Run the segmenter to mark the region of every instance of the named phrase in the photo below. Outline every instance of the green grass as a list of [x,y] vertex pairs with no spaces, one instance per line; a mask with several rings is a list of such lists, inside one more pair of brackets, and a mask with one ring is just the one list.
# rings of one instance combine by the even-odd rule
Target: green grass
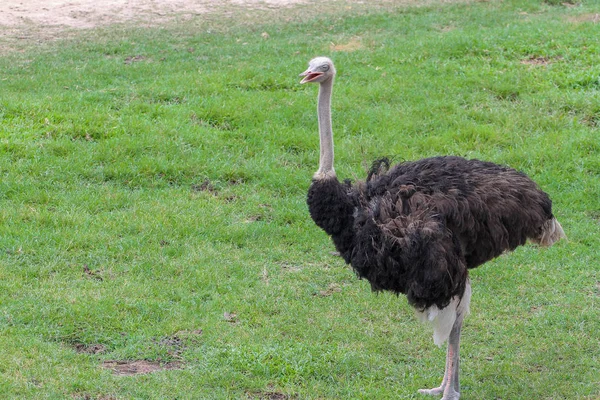
[[[404,299],[387,294],[374,295],[332,251],[330,240],[309,220],[304,197],[318,160],[315,86],[298,84],[298,75],[314,55],[331,55],[339,69],[333,101],[337,175],[360,179],[371,160],[385,154],[397,161],[449,153],[507,164],[526,172],[546,190],[570,239],[546,250],[526,246],[472,271],[474,302],[463,332],[461,381],[464,399],[600,399],[600,250],[600,25],[587,17],[600,11],[600,3],[591,1],[572,6],[529,0],[353,11],[348,9],[301,18],[291,9],[292,22],[239,22],[207,32],[199,21],[166,28],[97,30],[20,53],[5,54],[0,61],[0,388],[4,398],[55,399],[208,399],[273,398],[308,399],[420,399],[416,389],[438,384],[443,372],[445,350],[434,347],[430,332],[416,321]],[[103,360],[181,361],[183,369],[129,377],[117,376],[101,366]],[[104,353],[77,353],[77,346],[103,345]]]

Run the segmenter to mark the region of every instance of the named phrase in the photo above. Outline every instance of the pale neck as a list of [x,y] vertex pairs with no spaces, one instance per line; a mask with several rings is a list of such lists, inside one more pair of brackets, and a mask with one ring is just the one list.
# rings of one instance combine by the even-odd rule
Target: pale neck
[[321,83],[319,87],[318,104],[318,114],[320,145],[320,153],[319,168],[314,177],[316,179],[323,179],[336,177],[333,165],[334,159],[333,137],[331,117],[331,102],[333,83],[333,78]]

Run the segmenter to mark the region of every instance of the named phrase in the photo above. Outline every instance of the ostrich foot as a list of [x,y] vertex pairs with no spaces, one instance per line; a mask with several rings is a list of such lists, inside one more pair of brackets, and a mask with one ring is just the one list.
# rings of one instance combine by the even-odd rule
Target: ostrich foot
[[444,390],[444,387],[440,386],[440,387],[429,389],[419,389],[418,392],[422,394],[431,395],[433,396],[442,394]]
[[436,388],[430,389],[419,389],[418,392],[422,394],[430,395],[434,396],[443,394],[442,400],[459,400],[460,394],[453,389],[454,388],[441,386]]

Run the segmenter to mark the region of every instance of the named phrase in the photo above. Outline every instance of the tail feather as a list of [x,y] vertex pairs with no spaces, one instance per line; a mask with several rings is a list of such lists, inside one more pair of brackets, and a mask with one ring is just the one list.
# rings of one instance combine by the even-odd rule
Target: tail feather
[[390,166],[390,161],[388,157],[384,157],[374,161],[368,173],[366,181],[369,182],[375,177],[380,176],[384,174],[389,170]]
[[566,240],[566,236],[562,227],[560,223],[555,219],[557,218],[552,218],[543,225],[540,237],[535,240],[535,242],[542,246],[547,247],[552,245],[559,240],[565,238]]

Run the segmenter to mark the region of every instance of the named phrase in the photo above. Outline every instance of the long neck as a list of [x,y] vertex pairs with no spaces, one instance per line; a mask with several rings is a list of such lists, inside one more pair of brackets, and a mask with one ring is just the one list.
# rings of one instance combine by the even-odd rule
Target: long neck
[[320,157],[319,168],[313,178],[318,180],[332,178],[336,177],[333,165],[334,160],[333,137],[331,117],[331,102],[333,83],[333,78],[321,83],[319,88],[318,103],[318,113],[320,144]]

